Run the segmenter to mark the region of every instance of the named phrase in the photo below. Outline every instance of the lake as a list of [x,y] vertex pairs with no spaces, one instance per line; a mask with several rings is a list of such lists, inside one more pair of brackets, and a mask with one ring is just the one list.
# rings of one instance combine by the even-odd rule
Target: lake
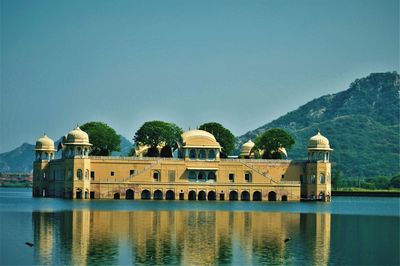
[[[71,264],[78,265],[147,264],[151,265],[170,264],[197,265],[201,264],[256,265],[399,265],[400,203],[398,198],[348,197],[334,197],[332,203],[278,202],[137,201],[119,200],[70,200],[46,198],[31,198],[31,189],[0,188],[0,264]],[[29,247],[25,242],[33,243],[34,247]]]

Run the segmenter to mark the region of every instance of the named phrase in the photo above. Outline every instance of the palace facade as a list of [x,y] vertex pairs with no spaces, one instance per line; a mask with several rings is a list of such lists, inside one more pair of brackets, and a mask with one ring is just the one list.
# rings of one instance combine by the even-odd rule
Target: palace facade
[[177,158],[96,156],[89,156],[91,145],[87,134],[78,127],[67,133],[62,149],[61,159],[55,159],[54,141],[45,135],[37,140],[35,150],[36,156],[33,169],[33,197],[57,197],[75,199],[183,200],[211,200],[272,201],[331,200],[331,166],[329,158],[331,150],[329,140],[319,133],[309,139],[308,146],[308,160],[275,160],[253,159],[251,154],[254,144],[250,141],[242,145],[241,156],[248,159],[226,159],[220,158],[221,147],[212,134],[201,130],[190,130],[182,134],[182,144],[179,149]]

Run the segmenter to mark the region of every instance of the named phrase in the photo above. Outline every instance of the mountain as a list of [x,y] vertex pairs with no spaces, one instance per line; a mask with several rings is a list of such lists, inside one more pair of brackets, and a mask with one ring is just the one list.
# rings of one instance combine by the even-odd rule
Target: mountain
[[112,156],[127,156],[134,146],[134,144],[127,139],[121,135],[119,135],[120,137],[120,148],[121,148],[119,152],[112,152]]
[[318,129],[330,140],[331,146],[334,150],[332,153],[333,171],[340,171],[346,176],[372,176],[385,175],[390,176],[400,171],[399,119],[400,101],[400,76],[395,71],[385,73],[374,73],[364,78],[355,80],[347,90],[335,94],[323,96],[313,100],[293,111],[275,120],[237,138],[236,147],[238,151],[242,143],[254,138],[259,134],[270,128],[283,128],[294,136],[296,143],[289,152],[289,158],[306,159],[307,140],[316,133]]
[[[35,148],[35,145],[24,143],[19,147],[11,151],[0,154],[0,172],[31,172],[33,167],[33,163],[35,156],[33,149]],[[121,152],[113,152],[113,156],[124,156],[128,154],[134,145],[127,139],[121,135],[119,135],[121,140]],[[55,146],[57,149],[58,144],[61,139],[55,142]],[[61,153],[57,152],[55,157],[59,158]]]
[[0,154],[0,172],[32,172],[32,164],[35,157],[33,150],[35,147],[33,144],[24,143],[19,147],[11,151]]

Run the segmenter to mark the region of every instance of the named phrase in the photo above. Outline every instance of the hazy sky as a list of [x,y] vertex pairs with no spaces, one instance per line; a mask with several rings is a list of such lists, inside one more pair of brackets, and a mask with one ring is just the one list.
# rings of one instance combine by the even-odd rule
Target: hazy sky
[[399,1],[383,0],[361,0],[325,1],[321,0],[209,1],[203,0],[163,1],[99,1],[55,1],[1,0],[1,113],[0,152],[11,150],[24,142],[33,143],[44,131],[55,140],[64,135],[76,125],[91,121],[104,121],[130,140],[143,122],[150,120],[162,120],[174,122],[184,129],[194,128],[205,122],[218,121],[238,136],[275,119],[317,97],[347,89],[350,82],[369,73],[399,70]]

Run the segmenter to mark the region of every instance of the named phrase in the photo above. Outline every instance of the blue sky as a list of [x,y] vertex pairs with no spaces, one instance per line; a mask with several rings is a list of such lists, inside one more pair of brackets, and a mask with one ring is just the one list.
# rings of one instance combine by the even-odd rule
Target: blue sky
[[39,1],[1,0],[1,31],[0,152],[11,150],[24,142],[32,143],[44,132],[56,140],[77,125],[90,121],[104,121],[130,140],[143,122],[156,119],[174,122],[184,129],[194,128],[205,122],[218,121],[238,136],[275,119],[315,98],[347,89],[351,81],[374,72],[399,71],[399,1],[383,0],[365,0],[327,1],[322,0],[212,1],[152,1],[101,1]]

